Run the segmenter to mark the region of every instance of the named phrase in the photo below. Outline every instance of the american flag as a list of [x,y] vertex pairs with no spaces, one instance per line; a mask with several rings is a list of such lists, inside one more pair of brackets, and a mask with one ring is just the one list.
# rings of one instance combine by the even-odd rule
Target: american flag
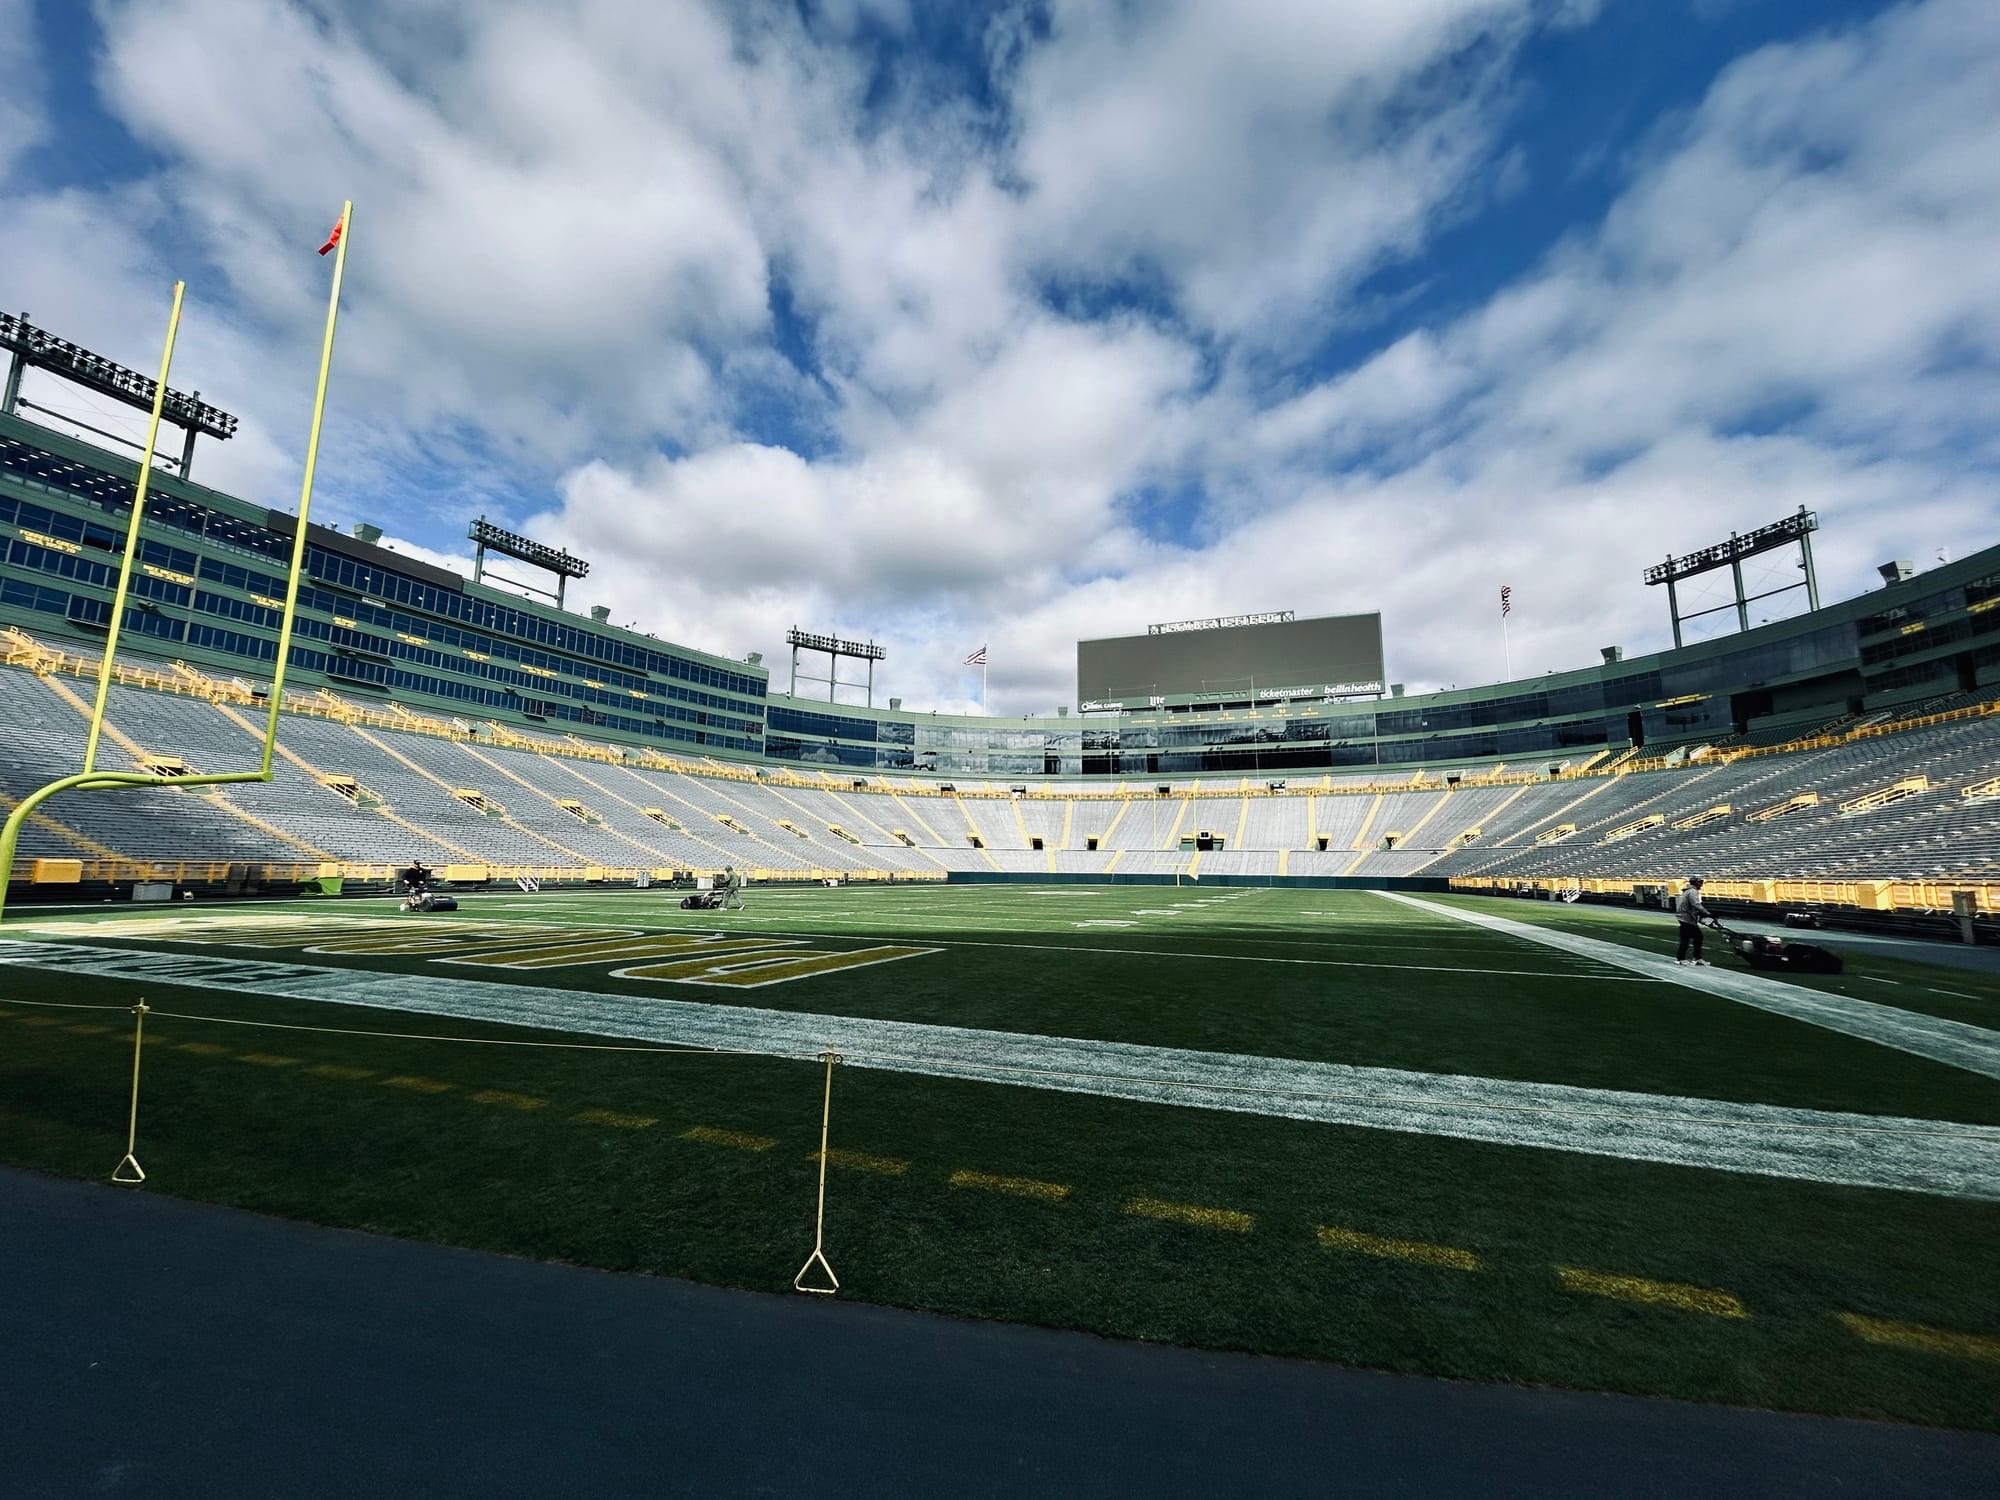
[[983,645],[963,660],[965,665],[979,665],[983,666],[987,664],[987,647]]
[[1503,619],[1511,613],[1511,597],[1512,591],[1510,586],[1501,586],[1500,594],[1501,615]]

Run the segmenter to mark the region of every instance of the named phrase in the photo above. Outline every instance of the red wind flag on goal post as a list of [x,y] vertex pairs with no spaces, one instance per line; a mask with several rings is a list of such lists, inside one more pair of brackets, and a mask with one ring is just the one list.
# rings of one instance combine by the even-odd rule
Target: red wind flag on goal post
[[319,248],[318,255],[324,256],[330,253],[338,246],[346,226],[346,213],[343,211],[324,244]]

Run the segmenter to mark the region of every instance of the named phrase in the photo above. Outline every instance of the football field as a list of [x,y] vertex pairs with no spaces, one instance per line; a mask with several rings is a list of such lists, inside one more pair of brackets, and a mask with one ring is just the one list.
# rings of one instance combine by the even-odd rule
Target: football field
[[1652,913],[1460,897],[1190,885],[1143,887],[939,886],[751,889],[745,912],[686,912],[664,891],[471,895],[455,915],[399,915],[391,901],[347,899],[165,909],[15,910],[0,942],[0,1160],[75,1176],[105,1177],[125,1149],[135,1000],[148,1003],[136,1150],[149,1190],[452,1244],[781,1291],[813,1248],[825,1064],[833,1051],[824,1249],[847,1298],[1386,1368],[2000,1428],[2000,979],[1852,947],[1845,976],[1797,980],[1671,963],[1673,924]]

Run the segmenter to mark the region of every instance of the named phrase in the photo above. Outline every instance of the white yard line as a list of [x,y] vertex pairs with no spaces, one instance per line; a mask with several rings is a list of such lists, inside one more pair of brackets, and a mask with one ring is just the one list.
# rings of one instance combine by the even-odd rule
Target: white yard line
[[1550,948],[1670,982],[1826,1029],[2000,1080],[2000,1032],[1852,997],[1718,968],[1682,968],[1664,955],[1516,921],[1490,913],[1441,907],[1412,896],[1382,891],[1379,897],[1452,917]]
[[0,965],[350,1005],[811,1060],[831,1046],[853,1066],[1165,1104],[1809,1181],[2000,1201],[2000,1128],[1062,1038],[903,1022],[842,1017],[464,979],[62,944],[0,941]]

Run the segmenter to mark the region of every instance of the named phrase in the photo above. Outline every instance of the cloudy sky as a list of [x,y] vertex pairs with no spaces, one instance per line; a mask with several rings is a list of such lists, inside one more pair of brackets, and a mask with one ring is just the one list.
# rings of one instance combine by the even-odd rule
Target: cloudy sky
[[[891,653],[877,680],[915,706],[958,707],[978,690],[961,657],[989,643],[994,712],[1042,712],[1074,699],[1074,640],[1179,618],[1274,609],[1383,612],[1390,676],[1415,688],[1499,679],[1498,587],[1511,584],[1516,676],[1665,644],[1666,601],[1638,581],[1644,565],[1809,506],[1821,515],[1820,580],[1829,597],[1861,592],[1889,557],[1924,563],[2000,540],[2000,7],[1987,0],[1176,0],[934,4],[905,0],[0,0],[0,305],[150,371],[175,277],[191,298],[173,380],[243,416],[238,440],[204,448],[195,476],[266,504],[294,506],[329,262],[313,254],[348,196],[357,206],[316,516],[382,525],[407,550],[462,557],[464,521],[481,512],[594,561],[573,599],[692,646],[780,661],[788,625],[877,638]],[[93,398],[31,378],[28,394],[105,426],[126,422]]]

